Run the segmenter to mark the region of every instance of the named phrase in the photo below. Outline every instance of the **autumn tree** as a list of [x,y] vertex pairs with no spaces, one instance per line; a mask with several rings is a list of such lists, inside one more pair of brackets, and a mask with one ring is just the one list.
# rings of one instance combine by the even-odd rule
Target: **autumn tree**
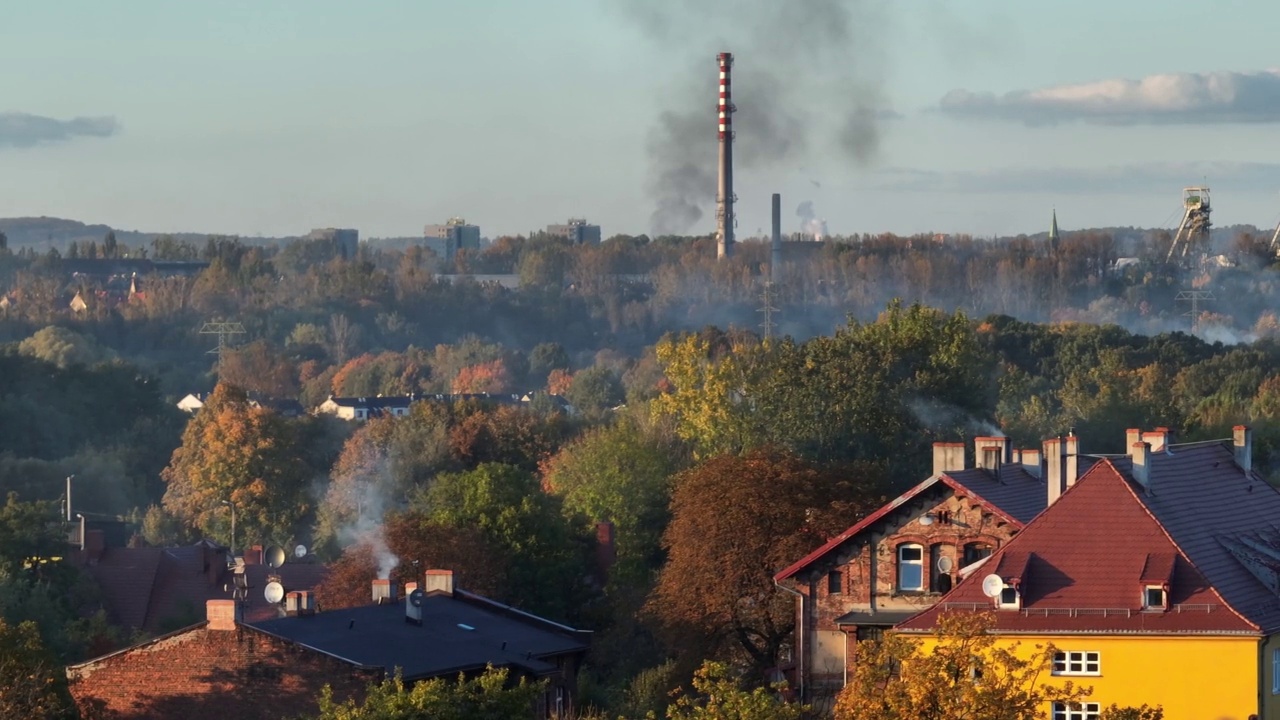
[[486,362],[461,368],[452,382],[451,388],[453,393],[488,393],[493,394],[510,392],[512,384],[512,378],[503,359],[496,359]]
[[248,392],[256,393],[273,398],[295,398],[299,392],[297,371],[293,364],[266,341],[258,340],[249,344],[221,354],[218,364],[218,378],[220,382],[239,387]]
[[484,403],[464,403],[454,412],[456,419],[449,431],[449,443],[454,458],[462,465],[472,467],[484,463],[502,463],[533,471],[546,459],[551,456],[570,435],[571,427],[561,413],[538,413],[535,408],[509,405],[492,406]]
[[949,612],[940,614],[938,624],[929,642],[893,632],[880,641],[864,641],[858,644],[858,658],[847,684],[837,699],[835,714],[836,720],[1039,720],[1050,702],[1077,703],[1092,691],[1069,682],[1049,685],[1041,680],[1049,675],[1056,649],[1052,646],[1037,645],[1031,652],[1020,652],[1020,643],[998,643],[994,632],[995,616],[991,613]]
[[229,512],[223,502],[235,504],[239,537],[283,543],[295,536],[300,521],[311,511],[310,486],[316,474],[306,426],[313,419],[287,420],[266,409],[252,407],[241,389],[220,383],[202,409],[191,420],[183,434],[182,445],[174,451],[169,465],[161,474],[167,486],[162,505],[190,527],[220,538],[229,536]]
[[741,656],[759,670],[776,666],[795,626],[793,599],[775,590],[772,575],[881,503],[881,476],[875,467],[859,466],[836,472],[820,468],[784,451],[766,448],[741,456],[721,455],[683,472],[676,478],[671,506],[671,521],[662,539],[668,556],[647,609],[682,647],[701,646],[702,657]]

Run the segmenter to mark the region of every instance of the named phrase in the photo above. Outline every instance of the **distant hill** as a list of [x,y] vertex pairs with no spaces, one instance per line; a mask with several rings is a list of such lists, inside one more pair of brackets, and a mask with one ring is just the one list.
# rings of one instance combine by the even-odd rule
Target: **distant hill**
[[[109,231],[114,231],[118,243],[131,246],[148,246],[155,237],[162,235],[170,235],[178,239],[203,246],[208,233],[162,233],[114,228],[104,224],[88,224],[76,220],[48,217],[19,217],[15,218],[0,218],[0,231],[6,234],[11,250],[29,246],[40,252],[46,252],[52,247],[64,252],[71,243],[93,241],[101,243]],[[240,238],[247,244],[263,244],[275,242],[277,238]]]

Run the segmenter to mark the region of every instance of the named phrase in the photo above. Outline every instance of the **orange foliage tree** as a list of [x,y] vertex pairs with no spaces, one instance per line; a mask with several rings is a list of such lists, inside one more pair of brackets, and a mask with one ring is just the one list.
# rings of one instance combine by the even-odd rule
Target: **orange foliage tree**
[[452,392],[457,393],[501,393],[510,392],[512,381],[511,375],[505,362],[501,359],[496,359],[490,361],[468,366],[461,369],[452,382]]

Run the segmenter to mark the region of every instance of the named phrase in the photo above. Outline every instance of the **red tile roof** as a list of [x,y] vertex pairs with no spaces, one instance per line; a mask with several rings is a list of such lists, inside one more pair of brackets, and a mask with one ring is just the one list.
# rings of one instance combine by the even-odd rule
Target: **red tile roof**
[[[993,608],[993,601],[983,594],[981,585],[986,574],[997,573],[1009,585],[1016,577],[1021,594],[1021,609],[997,611],[997,630],[1008,632],[1047,633],[1193,633],[1257,634],[1260,626],[1232,606],[1211,580],[1216,577],[1235,585],[1242,580],[1258,585],[1238,563],[1232,569],[1215,556],[1212,572],[1203,572],[1196,553],[1184,553],[1178,534],[1169,530],[1148,502],[1156,495],[1179,496],[1170,485],[1162,494],[1160,481],[1170,483],[1176,461],[1153,462],[1152,474],[1157,490],[1152,497],[1123,473],[1120,462],[1105,459],[1093,466],[1081,479],[991,558],[985,572],[978,571],[959,583],[940,603],[898,626],[907,631],[931,630],[940,611]],[[1198,476],[1196,498],[1178,497],[1179,508],[1166,508],[1169,517],[1189,521],[1219,494],[1214,478]],[[1170,578],[1168,611],[1143,611],[1142,587],[1146,581],[1161,574]],[[1186,452],[1192,468],[1201,468],[1200,455],[1213,450]],[[1194,545],[1202,556],[1210,543],[1197,538]],[[1181,528],[1182,538],[1194,539]],[[1176,445],[1170,459],[1180,454]]]
[[[966,496],[1019,529],[1038,512],[1029,510],[1037,503],[1042,510],[1047,501],[1047,490],[1045,484],[1018,466],[1007,465],[1002,467],[998,477],[990,471],[981,469],[947,473],[927,479],[875,511],[796,562],[776,574],[775,580],[780,581],[790,578],[831,553],[837,550],[904,504],[928,491],[947,491]],[[991,501],[988,494],[1001,498],[1007,504],[1013,502],[1017,508],[1016,513],[1006,510],[1004,506]]]

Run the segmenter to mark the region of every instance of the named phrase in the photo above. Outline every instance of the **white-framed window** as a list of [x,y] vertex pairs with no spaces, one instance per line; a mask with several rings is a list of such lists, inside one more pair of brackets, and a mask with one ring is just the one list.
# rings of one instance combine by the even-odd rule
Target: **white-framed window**
[[999,598],[999,607],[1002,609],[1013,609],[1015,610],[1020,608],[1020,594],[1017,588],[1012,586],[1005,586],[1001,591]]
[[1144,587],[1143,598],[1143,607],[1146,609],[1167,609],[1167,595],[1163,587],[1159,585],[1148,585]]
[[1054,702],[1052,706],[1051,720],[1098,720],[1100,713],[1100,703],[1094,702],[1072,703]]
[[1280,649],[1273,649],[1272,656],[1272,694],[1280,694]]
[[924,549],[920,544],[909,543],[898,546],[897,555],[898,564],[897,571],[898,582],[896,587],[900,591],[914,591],[919,592],[924,590]]
[[1052,671],[1052,675],[1079,675],[1096,676],[1100,675],[1100,653],[1093,651],[1070,651],[1055,653]]

